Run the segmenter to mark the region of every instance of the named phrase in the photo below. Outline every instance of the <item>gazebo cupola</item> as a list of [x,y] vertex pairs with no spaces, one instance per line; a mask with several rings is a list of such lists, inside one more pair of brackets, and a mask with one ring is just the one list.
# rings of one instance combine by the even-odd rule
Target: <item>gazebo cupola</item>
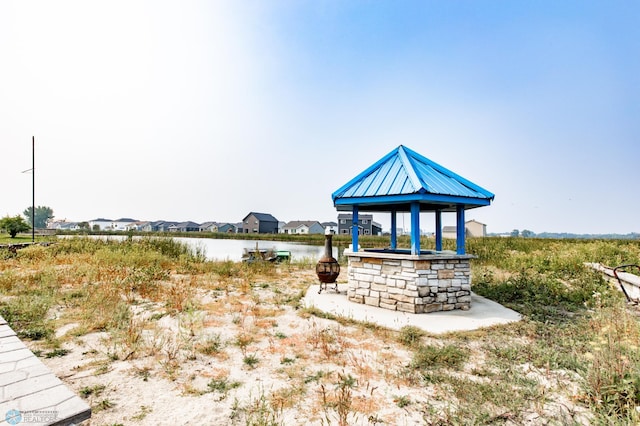
[[[465,210],[489,205],[494,198],[494,194],[404,146],[400,145],[332,194],[334,205],[338,211],[351,211],[353,216],[352,251],[345,253],[349,258],[349,296],[352,301],[412,312],[429,312],[435,310],[463,309],[470,307],[470,276],[469,257],[465,252]],[[391,216],[391,240],[389,249],[371,249],[360,251],[358,243],[358,214],[363,211],[370,212],[388,212]],[[404,285],[416,275],[415,268],[427,266],[460,272],[455,278],[448,278],[452,273],[436,273],[441,279],[435,280],[432,272],[415,279],[416,283],[409,284],[410,288],[423,287],[414,291],[401,291],[397,288],[389,290],[389,285],[384,289],[376,285],[377,290],[371,290],[373,282]],[[420,246],[420,212],[435,212],[435,250],[422,250]],[[442,216],[443,212],[456,212],[456,253],[442,251]],[[411,251],[397,249],[397,212],[411,214]],[[389,266],[414,264],[399,276],[383,272],[399,269],[372,267],[386,262]],[[363,278],[363,271],[371,274],[371,270],[380,271],[379,277]],[[363,262],[373,262],[360,270]],[[401,293],[405,297],[389,297]],[[352,266],[359,271],[352,274]],[[460,293],[453,298],[450,293]],[[443,295],[439,288],[446,288]]]

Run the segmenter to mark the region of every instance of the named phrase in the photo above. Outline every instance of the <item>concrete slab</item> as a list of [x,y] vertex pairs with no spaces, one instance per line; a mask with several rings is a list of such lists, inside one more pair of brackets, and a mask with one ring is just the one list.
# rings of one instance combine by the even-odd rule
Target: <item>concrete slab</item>
[[13,425],[23,423],[33,425],[75,425],[91,417],[91,410],[87,403],[74,393],[47,368],[20,340],[2,317],[0,317],[0,425]]
[[346,298],[347,284],[340,284],[337,293],[331,288],[318,294],[319,285],[312,285],[308,290],[303,300],[305,307],[314,307],[325,312],[359,321],[371,322],[390,329],[398,330],[407,325],[411,325],[433,334],[439,334],[456,331],[468,331],[500,324],[505,324],[521,320],[520,314],[497,303],[472,293],[471,309],[465,311],[459,310],[418,314],[414,314],[397,311],[393,311],[377,307],[351,302]]

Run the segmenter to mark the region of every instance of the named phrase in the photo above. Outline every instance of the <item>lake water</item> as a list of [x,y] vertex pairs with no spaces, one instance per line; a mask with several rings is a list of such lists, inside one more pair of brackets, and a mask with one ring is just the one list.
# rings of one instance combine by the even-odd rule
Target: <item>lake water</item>
[[[324,246],[320,246],[305,244],[288,242],[264,240],[217,239],[204,238],[172,237],[177,241],[181,242],[195,249],[200,249],[205,255],[208,260],[215,260],[222,261],[226,260],[235,261],[240,261],[245,249],[254,250],[257,242],[259,249],[270,249],[291,251],[292,260],[299,260],[308,259],[315,262],[320,259],[324,253]],[[124,235],[110,235],[108,236],[90,236],[96,238],[116,239],[120,240],[128,237]],[[338,251],[337,247],[333,247],[333,257],[338,258]],[[74,237],[72,236],[58,236],[61,237]]]
[[[316,261],[324,254],[324,246],[319,246],[289,242],[260,240],[213,239],[203,238],[174,237],[174,239],[195,248],[202,248],[208,260],[223,260],[240,261],[245,249],[252,250],[256,248],[257,242],[259,249],[287,250],[291,252],[292,260],[301,260],[307,258]],[[334,257],[337,257],[337,248],[333,247]]]

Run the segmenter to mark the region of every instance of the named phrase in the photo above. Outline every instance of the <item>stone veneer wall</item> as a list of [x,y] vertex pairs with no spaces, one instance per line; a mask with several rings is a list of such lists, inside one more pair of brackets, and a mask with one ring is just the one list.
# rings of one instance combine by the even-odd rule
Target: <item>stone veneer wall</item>
[[424,313],[459,309],[466,310],[470,308],[471,294],[470,259],[474,256],[464,255],[441,255],[415,256],[399,255],[392,259],[388,253],[383,258],[364,252],[345,253],[348,257],[348,299],[353,302],[412,313]]

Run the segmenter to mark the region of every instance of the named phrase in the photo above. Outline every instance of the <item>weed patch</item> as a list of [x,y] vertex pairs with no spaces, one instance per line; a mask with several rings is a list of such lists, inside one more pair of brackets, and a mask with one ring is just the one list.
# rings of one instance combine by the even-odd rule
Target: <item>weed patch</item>
[[424,370],[443,368],[458,369],[465,363],[469,355],[469,350],[453,345],[448,345],[441,347],[430,345],[420,345],[415,351],[410,365],[415,369]]
[[0,303],[0,314],[9,324],[19,337],[34,340],[40,340],[48,338],[53,335],[53,326],[50,321],[46,319],[48,311],[54,300],[50,297],[38,295],[22,295]]

